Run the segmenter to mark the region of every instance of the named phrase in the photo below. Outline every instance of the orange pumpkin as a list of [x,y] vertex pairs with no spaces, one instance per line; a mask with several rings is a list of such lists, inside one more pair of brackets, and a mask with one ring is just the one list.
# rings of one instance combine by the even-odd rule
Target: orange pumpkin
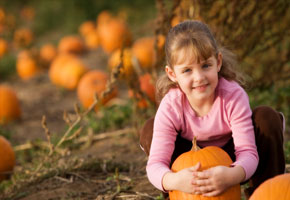
[[[14,90],[6,86],[2,85],[0,85],[0,124],[5,124],[13,120],[20,118],[21,113],[20,104],[15,92],[14,91]],[[1,144],[0,146],[1,148]],[[1,156],[0,158],[1,160]],[[0,163],[1,165],[1,161]]]
[[97,30],[95,30],[97,29],[93,30],[88,33],[84,36],[86,46],[90,49],[94,49],[98,47],[99,47],[100,42],[99,40],[99,36]]
[[62,53],[70,53],[79,54],[84,52],[85,48],[83,41],[77,36],[72,36],[66,36],[62,38],[59,42],[58,47],[59,52]]
[[40,58],[45,62],[49,63],[54,59],[57,54],[57,51],[55,46],[51,44],[47,43],[48,44],[44,44],[40,49]]
[[94,22],[92,21],[86,21],[82,23],[79,28],[79,33],[84,37],[88,34],[93,31],[95,31],[96,26]]
[[264,182],[256,189],[252,195],[251,194],[250,200],[289,200],[290,198],[290,173],[285,173],[287,174],[281,174],[269,179]]
[[[148,73],[145,74],[139,77],[140,89],[141,91],[147,95],[150,100],[154,103],[156,103],[155,98],[155,85],[153,82],[151,75]],[[137,104],[139,108],[146,108],[149,106],[146,100],[147,99],[142,98],[138,96],[137,95],[138,101],[138,103]],[[128,90],[129,94],[130,97],[134,97],[133,91],[132,90]]]
[[0,136],[0,181],[6,179],[13,169],[15,165],[15,155],[12,147],[8,140],[7,140],[2,136]]
[[102,26],[102,25],[106,24],[110,21],[111,17],[112,19],[113,17],[112,13],[106,10],[104,10],[98,14],[96,21],[98,27]]
[[16,70],[19,77],[23,80],[27,80],[33,77],[39,73],[40,72],[40,68],[37,61],[32,55],[29,51],[23,50],[25,51],[21,51],[18,55],[16,65]]
[[14,42],[17,47],[26,47],[30,45],[31,45],[32,42],[34,38],[32,31],[28,28],[19,28],[21,29],[17,29],[14,33]]
[[[146,68],[150,68],[155,64],[156,60],[156,53],[154,45],[155,43],[155,38],[153,37],[142,37],[144,38],[139,38],[139,39],[135,41],[132,47],[132,51],[134,56],[136,57],[139,62],[140,66],[146,69]],[[158,38],[157,48],[159,52],[163,52],[163,48],[165,41],[165,37],[161,35],[159,35]]]
[[4,24],[6,16],[5,10],[1,7],[0,8],[0,24]]
[[111,18],[107,23],[103,23],[102,25],[98,25],[98,32],[100,39],[100,43],[102,47],[106,53],[111,53],[115,50],[124,47],[129,46],[131,43],[132,34],[127,25],[123,20],[115,18]]
[[32,21],[34,19],[35,15],[35,11],[33,7],[26,6],[22,8],[20,12],[21,17],[28,21]]
[[[107,86],[108,80],[108,75],[105,73],[101,71],[97,70],[94,70],[87,72],[81,79],[78,85],[77,92],[78,99],[79,99],[82,105],[86,108],[90,107],[94,101],[94,96],[97,95],[100,99],[100,96],[105,90]],[[117,96],[117,91],[115,88],[112,93],[105,98],[101,100],[101,104],[106,104],[108,101]],[[99,109],[96,105],[95,110]]]
[[49,75],[50,79],[54,84],[70,90],[72,90],[76,88],[81,77],[88,69],[78,57],[68,54],[60,54],[51,64],[49,71]]
[[0,38],[0,58],[7,52],[8,48],[8,44],[6,40]]
[[[199,150],[196,144],[196,139],[194,139],[193,146],[191,150],[180,155],[173,163],[171,168],[173,172],[179,171],[185,168],[191,167],[195,165],[199,162],[201,163],[201,170],[205,170],[218,165],[229,166],[232,164],[232,160],[226,152],[220,148],[215,146],[209,146]],[[217,196],[213,197],[205,197],[201,195],[197,195],[186,193],[179,191],[170,191],[169,196],[170,200],[240,200],[241,195],[240,184],[233,186],[221,194]]]
[[[121,76],[120,78],[125,79],[131,78],[131,76],[133,73],[132,55],[131,49],[127,48],[126,47],[123,51],[123,56],[122,58],[123,66],[120,70]],[[112,70],[118,66],[121,62],[121,50],[119,49],[115,51],[114,51],[110,57],[108,61],[108,65],[110,69],[111,70]]]

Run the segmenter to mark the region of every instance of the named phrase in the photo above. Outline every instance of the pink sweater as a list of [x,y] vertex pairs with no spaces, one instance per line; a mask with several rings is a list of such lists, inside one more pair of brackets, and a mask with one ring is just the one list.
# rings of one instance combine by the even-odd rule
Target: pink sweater
[[149,180],[158,189],[163,190],[162,183],[162,179],[165,173],[170,171],[169,165],[174,148],[175,139],[178,131],[181,132],[182,137],[191,141],[195,135],[197,139],[197,144],[201,147],[212,145],[222,147],[233,137],[235,148],[236,161],[232,165],[239,165],[243,167],[246,173],[245,181],[252,176],[256,169],[258,164],[258,154],[256,149],[254,131],[251,118],[252,113],[250,108],[248,96],[244,90],[235,82],[231,82],[221,78],[216,89],[216,97],[213,106],[207,115],[202,117],[198,117],[190,105],[184,93],[179,88],[171,89],[162,100],[155,116],[153,137],[148,161],[146,169]]

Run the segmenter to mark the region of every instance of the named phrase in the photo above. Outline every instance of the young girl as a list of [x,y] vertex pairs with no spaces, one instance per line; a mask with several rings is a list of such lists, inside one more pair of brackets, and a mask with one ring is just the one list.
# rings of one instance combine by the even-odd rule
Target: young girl
[[[149,180],[157,188],[163,191],[178,190],[188,193],[199,194],[206,196],[215,196],[220,194],[228,188],[251,179],[251,187],[250,194],[263,181],[278,174],[284,173],[285,163],[283,148],[283,116],[270,108],[264,106],[256,108],[252,113],[247,94],[241,86],[244,86],[244,79],[234,68],[236,64],[234,55],[218,45],[207,25],[198,21],[185,21],[172,28],[168,34],[165,45],[167,65],[165,69],[166,75],[160,78],[157,84],[159,95],[163,96],[155,117],[149,120],[140,134],[140,143],[149,157],[146,169]],[[196,136],[198,146],[202,148],[211,145],[220,146],[230,155],[234,162],[230,167],[218,166],[202,171],[200,163],[175,173],[170,170],[170,166],[177,156],[190,149],[192,138]]]

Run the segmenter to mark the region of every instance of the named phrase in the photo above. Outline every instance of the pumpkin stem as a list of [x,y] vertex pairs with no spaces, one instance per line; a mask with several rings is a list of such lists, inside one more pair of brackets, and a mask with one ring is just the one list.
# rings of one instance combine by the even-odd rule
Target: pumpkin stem
[[192,143],[193,144],[192,147],[191,151],[195,151],[193,152],[200,150],[200,149],[197,144],[197,140],[195,136],[194,137]]

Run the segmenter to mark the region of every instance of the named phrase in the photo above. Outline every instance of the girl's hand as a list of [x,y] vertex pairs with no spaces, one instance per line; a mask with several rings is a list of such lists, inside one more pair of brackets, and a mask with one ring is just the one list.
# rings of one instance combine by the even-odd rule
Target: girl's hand
[[217,167],[210,168],[210,169],[199,172],[194,172],[195,177],[192,183],[193,185],[194,183],[196,191],[195,194],[201,194],[204,196],[216,196],[220,194],[230,187],[239,183],[243,181],[245,176],[245,174],[244,169],[240,166],[231,167],[219,166],[215,166]]
[[196,191],[195,187],[192,183],[194,180],[194,175],[192,175],[200,169],[200,163],[197,163],[195,166],[187,168],[184,169],[175,173],[173,172],[169,172],[164,175],[162,183],[163,183],[163,188],[168,191],[173,190],[177,190],[188,193],[195,193]]

